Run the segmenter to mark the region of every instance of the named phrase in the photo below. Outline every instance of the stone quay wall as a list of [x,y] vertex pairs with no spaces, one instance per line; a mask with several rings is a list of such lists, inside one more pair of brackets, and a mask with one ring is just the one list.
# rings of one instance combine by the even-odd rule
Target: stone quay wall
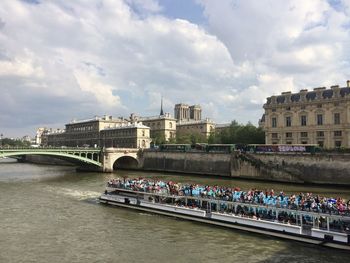
[[233,157],[229,154],[217,154],[211,153],[189,152],[170,152],[144,151],[140,160],[140,165],[142,170],[162,171],[169,172],[189,173],[196,174],[216,175],[225,176],[230,176],[231,166],[231,160],[229,160]]
[[313,155],[309,154],[262,154],[244,153],[236,152],[231,154],[215,153],[191,152],[169,152],[145,151],[140,158],[140,164],[141,170],[172,172],[209,175],[214,175],[257,180],[286,182],[297,183],[323,184],[346,185],[350,185],[350,155],[346,154],[317,154]]

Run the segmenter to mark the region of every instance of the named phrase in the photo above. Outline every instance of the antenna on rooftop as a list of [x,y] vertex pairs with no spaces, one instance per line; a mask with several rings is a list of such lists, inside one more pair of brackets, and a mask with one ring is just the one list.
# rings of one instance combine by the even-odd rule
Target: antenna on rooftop
[[161,103],[160,116],[163,116],[164,115],[163,106],[163,98],[161,95]]

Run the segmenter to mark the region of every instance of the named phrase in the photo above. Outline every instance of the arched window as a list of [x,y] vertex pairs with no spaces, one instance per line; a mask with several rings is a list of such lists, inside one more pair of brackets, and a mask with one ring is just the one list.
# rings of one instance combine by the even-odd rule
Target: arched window
[[173,124],[172,126],[172,122],[169,122],[169,128],[172,128]]

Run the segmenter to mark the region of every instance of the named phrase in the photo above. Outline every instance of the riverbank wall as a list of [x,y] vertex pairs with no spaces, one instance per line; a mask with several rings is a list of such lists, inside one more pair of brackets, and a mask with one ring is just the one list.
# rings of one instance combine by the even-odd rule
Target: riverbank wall
[[268,181],[274,181],[296,183],[323,184],[342,185],[350,185],[350,154],[326,154],[322,153],[318,154],[273,154],[269,153],[263,154],[245,153],[235,152],[230,154],[218,153],[188,152],[174,152],[144,151],[140,160],[140,170],[198,174],[223,176],[227,177]]
[[[350,154],[323,153],[311,154],[271,153],[260,154],[235,152],[230,154],[222,153],[190,152],[168,152],[145,150],[138,154],[137,161],[138,165],[130,168],[134,170],[166,172],[207,175],[267,181],[316,184],[339,185],[350,185]],[[34,163],[60,165],[72,165],[70,162],[46,156],[28,155],[19,160]],[[80,171],[103,171],[95,167],[77,165]]]

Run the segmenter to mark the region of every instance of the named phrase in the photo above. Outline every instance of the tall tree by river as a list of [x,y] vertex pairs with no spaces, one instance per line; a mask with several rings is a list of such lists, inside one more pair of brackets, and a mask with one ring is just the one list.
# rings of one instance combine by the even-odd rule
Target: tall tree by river
[[245,125],[241,124],[234,120],[229,127],[223,129],[219,132],[216,132],[210,135],[208,139],[208,143],[237,144],[235,143],[252,144],[265,144],[265,135],[263,130],[259,127],[254,126],[253,124],[249,122]]

